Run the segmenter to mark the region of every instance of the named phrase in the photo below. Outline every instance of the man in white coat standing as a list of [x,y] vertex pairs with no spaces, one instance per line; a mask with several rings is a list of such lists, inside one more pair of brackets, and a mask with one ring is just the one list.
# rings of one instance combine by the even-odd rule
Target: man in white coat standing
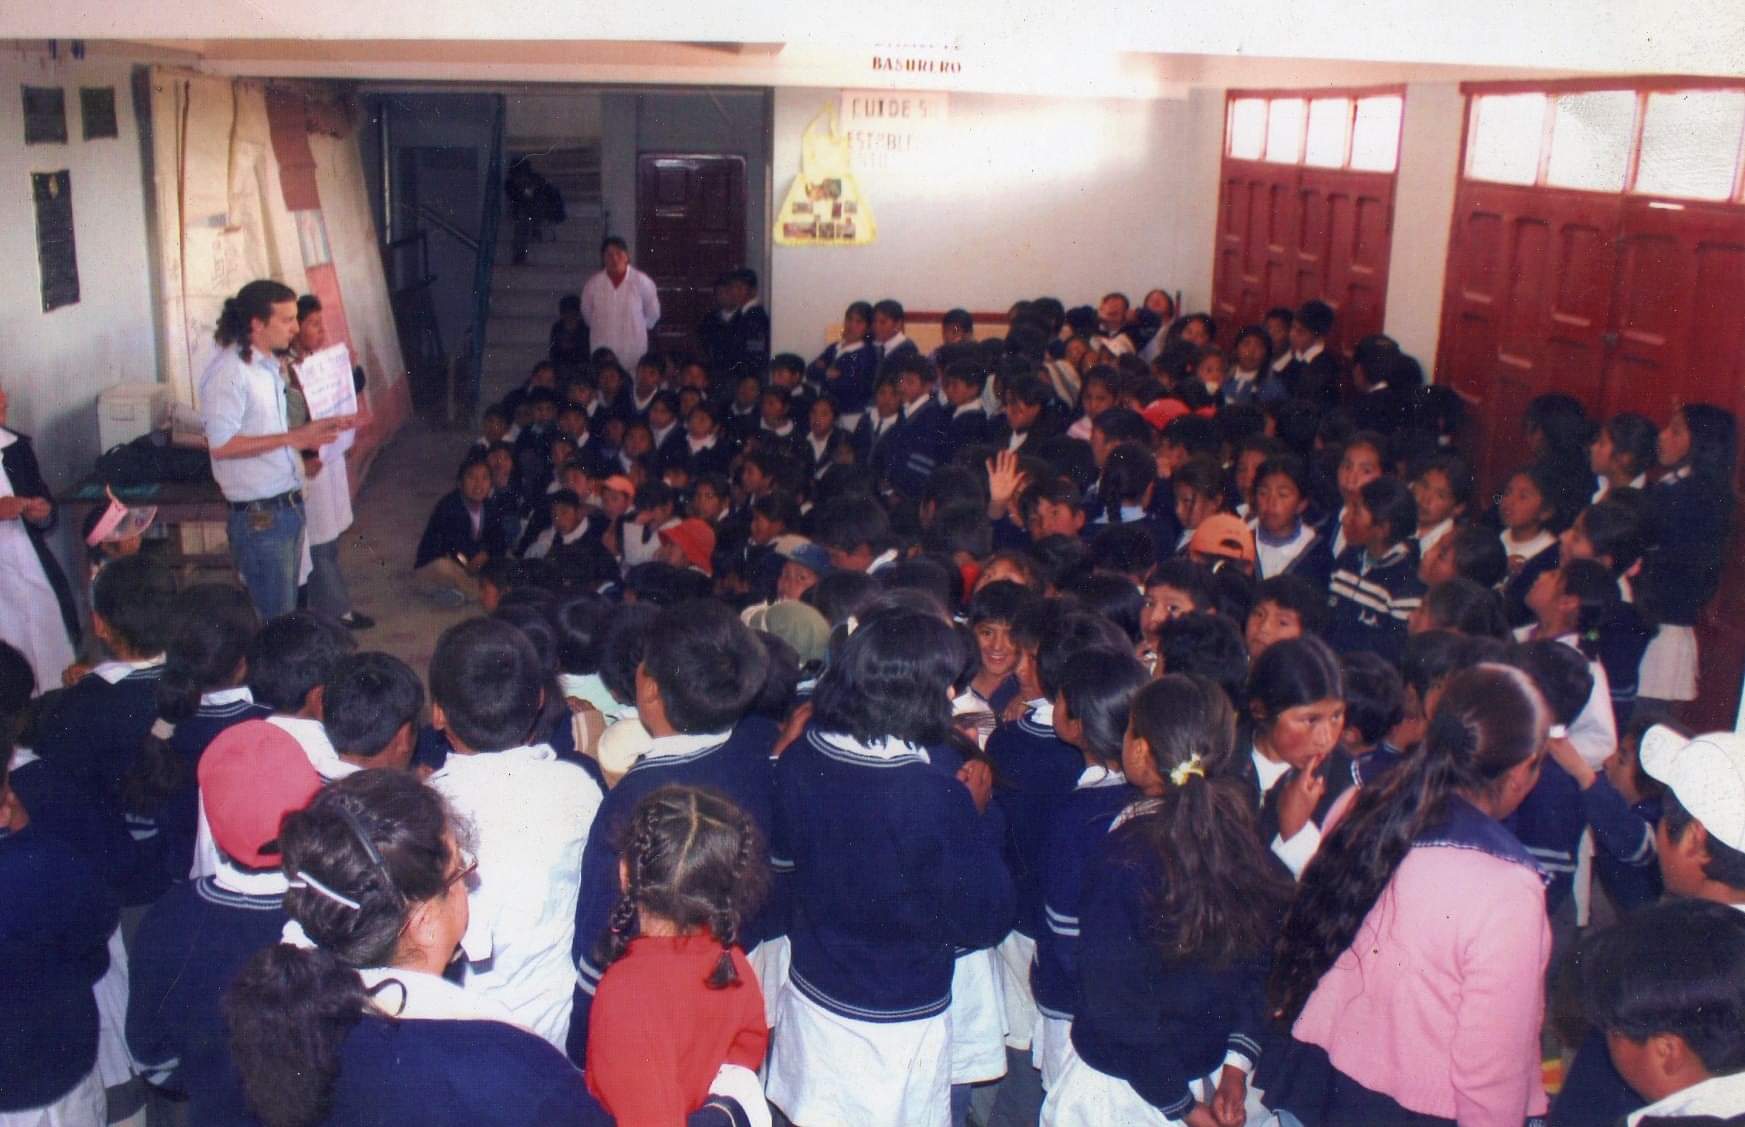
[[602,269],[590,277],[581,290],[582,315],[588,326],[594,348],[610,348],[624,369],[630,372],[648,349],[648,333],[660,319],[660,307],[655,284],[649,276],[631,266],[628,245],[619,236],[608,236],[601,244]]

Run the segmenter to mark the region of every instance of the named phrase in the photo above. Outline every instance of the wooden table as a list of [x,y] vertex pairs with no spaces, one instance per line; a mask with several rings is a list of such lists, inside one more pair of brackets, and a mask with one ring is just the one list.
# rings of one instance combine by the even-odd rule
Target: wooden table
[[[116,495],[125,505],[156,506],[157,512],[153,527],[166,530],[170,563],[230,569],[232,561],[222,534],[214,534],[210,526],[217,525],[221,530],[229,518],[229,507],[215,481],[208,479],[196,482],[167,482],[116,488]],[[103,481],[94,475],[83,479],[56,500],[75,535],[90,509],[108,503]]]

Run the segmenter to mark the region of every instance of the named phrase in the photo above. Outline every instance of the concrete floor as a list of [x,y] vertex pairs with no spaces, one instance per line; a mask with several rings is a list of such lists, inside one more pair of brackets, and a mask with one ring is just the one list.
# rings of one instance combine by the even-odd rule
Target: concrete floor
[[429,661],[440,633],[449,626],[479,612],[478,608],[444,609],[413,592],[411,571],[417,543],[428,515],[438,499],[454,487],[454,474],[474,435],[468,430],[446,430],[414,414],[376,458],[363,487],[354,500],[354,524],[341,538],[341,561],[355,607],[376,620],[375,628],[356,633],[359,650],[385,651],[407,662],[422,678],[427,678]]

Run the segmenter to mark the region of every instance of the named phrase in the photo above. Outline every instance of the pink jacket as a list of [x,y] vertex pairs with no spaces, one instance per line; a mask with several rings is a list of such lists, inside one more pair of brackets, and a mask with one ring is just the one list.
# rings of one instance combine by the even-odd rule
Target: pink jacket
[[1543,981],[1551,946],[1541,878],[1528,867],[1461,845],[1418,845],[1411,849],[1361,927],[1351,947],[1321,979],[1293,1027],[1295,1038],[1324,1048],[1336,1068],[1369,1089],[1386,1094],[1411,1111],[1454,1119],[1463,1127],[1520,1127],[1527,1116],[1545,1113],[1548,1104],[1542,1085],[1539,1041],[1544,1008]]

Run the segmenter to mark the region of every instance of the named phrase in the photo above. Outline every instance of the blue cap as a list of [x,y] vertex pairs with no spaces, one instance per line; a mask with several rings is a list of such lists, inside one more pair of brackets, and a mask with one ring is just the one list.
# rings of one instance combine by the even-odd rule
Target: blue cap
[[802,540],[778,549],[778,554],[813,571],[821,577],[829,573],[831,566],[828,552],[823,548],[809,541]]

